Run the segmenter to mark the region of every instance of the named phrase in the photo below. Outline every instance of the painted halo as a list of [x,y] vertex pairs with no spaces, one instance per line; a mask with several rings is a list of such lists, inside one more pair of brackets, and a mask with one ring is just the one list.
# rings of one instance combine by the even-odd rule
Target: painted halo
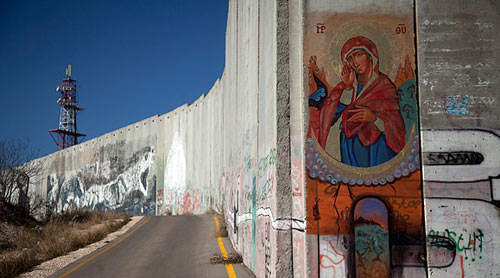
[[397,66],[400,60],[399,48],[395,47],[396,43],[386,36],[387,35],[375,25],[363,22],[350,24],[343,27],[333,35],[333,39],[331,40],[328,52],[328,56],[331,65],[335,73],[341,72],[343,64],[340,58],[340,52],[345,42],[352,37],[363,36],[370,39],[377,47],[379,58],[379,70],[389,76],[393,76],[397,71]]
[[[404,148],[393,158],[386,162],[372,167],[357,167],[348,165],[335,158],[322,148],[311,129],[311,138],[308,138],[305,145],[306,163],[306,168],[309,169],[309,175],[312,179],[316,179],[333,184],[337,184],[373,186],[383,185],[394,182],[397,179],[408,176],[413,172],[420,168],[419,145],[419,137],[417,132],[416,123],[413,123],[410,128],[406,130],[411,132],[406,141]],[[390,75],[395,74],[400,56],[399,50],[395,45],[392,40],[388,38],[386,34],[374,25],[365,22],[361,22],[343,26],[334,36],[330,44],[329,53],[330,61],[335,72],[340,72],[342,65],[339,52],[343,45],[349,38],[357,36],[363,36],[367,37],[374,42],[377,47],[379,54],[379,65],[380,71]]]

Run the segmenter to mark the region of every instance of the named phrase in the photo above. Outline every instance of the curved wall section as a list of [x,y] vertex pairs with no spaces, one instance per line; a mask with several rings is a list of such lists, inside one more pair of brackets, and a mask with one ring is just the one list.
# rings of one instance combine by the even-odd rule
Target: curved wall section
[[[288,55],[288,7],[285,1],[230,0],[226,38],[226,63],[223,76],[215,82],[211,90],[192,103],[184,105],[166,114],[152,117],[40,159],[44,165],[43,175],[34,179],[32,188],[51,202],[55,211],[60,212],[75,208],[123,211],[136,215],[201,214],[212,210],[225,214],[230,239],[244,258],[244,263],[260,277],[274,276],[287,277],[292,276],[292,258],[288,253],[292,243],[291,227],[299,235],[304,233],[304,219],[301,209],[294,209],[300,216],[293,225],[290,187],[290,117],[289,60],[276,58]],[[303,168],[300,149],[296,149],[295,169],[297,193],[300,186]],[[302,139],[300,128],[295,131],[296,148],[300,148]],[[295,239],[303,246],[295,253],[304,255],[304,237]],[[299,205],[303,196],[300,192],[295,200]],[[302,117],[295,117],[299,127]],[[302,102],[299,90],[298,103]],[[305,267],[298,271],[305,274]]]
[[44,166],[42,174],[31,179],[30,189],[48,200],[57,212],[75,208],[124,211],[136,215],[198,214],[214,210],[224,214],[230,239],[246,265],[259,277],[499,277],[500,265],[497,254],[500,247],[499,221],[500,193],[500,132],[497,89],[499,80],[499,3],[489,0],[466,1],[392,0],[229,0],[225,70],[209,91],[191,104],[186,104],[166,114],[152,117],[40,159]]

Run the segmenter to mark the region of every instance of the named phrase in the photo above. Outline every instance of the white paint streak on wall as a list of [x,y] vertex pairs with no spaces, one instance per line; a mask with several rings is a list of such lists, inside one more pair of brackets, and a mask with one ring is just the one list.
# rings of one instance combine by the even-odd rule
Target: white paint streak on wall
[[170,192],[181,192],[185,190],[186,186],[186,162],[184,146],[180,136],[176,131],[169,151],[167,161],[165,169],[165,174],[164,179],[165,189]]
[[[305,219],[294,218],[292,219],[274,219],[271,208],[267,207],[258,207],[255,214],[259,217],[269,217],[271,224],[272,228],[276,230],[289,230],[290,228],[305,231]],[[252,213],[247,213],[237,214],[237,224],[238,226],[247,221],[252,221]],[[227,220],[228,224],[233,225],[234,221],[230,218]]]
[[84,206],[95,208],[96,205],[106,203],[111,209],[123,203],[129,193],[139,191],[146,197],[148,188],[144,187],[141,180],[141,173],[144,173],[148,168],[150,173],[153,166],[155,155],[153,150],[150,150],[146,155],[141,158],[139,162],[132,167],[122,173],[113,181],[103,185],[97,185],[93,186],[85,193]]

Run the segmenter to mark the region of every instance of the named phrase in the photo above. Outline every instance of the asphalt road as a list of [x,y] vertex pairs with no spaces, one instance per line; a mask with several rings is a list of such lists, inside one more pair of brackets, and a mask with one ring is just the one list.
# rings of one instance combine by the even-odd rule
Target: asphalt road
[[[183,216],[167,216],[145,217],[121,237],[89,255],[69,265],[50,277],[118,277],[122,278],[133,277],[228,277],[228,273],[224,264],[210,264],[209,259],[212,254],[221,254],[217,239],[214,235],[216,228],[213,216],[209,215],[185,215]],[[253,277],[249,270],[240,264],[233,264],[234,269],[237,277]],[[235,252],[227,238],[223,238],[224,246],[228,253]],[[67,275],[70,270],[74,271]]]

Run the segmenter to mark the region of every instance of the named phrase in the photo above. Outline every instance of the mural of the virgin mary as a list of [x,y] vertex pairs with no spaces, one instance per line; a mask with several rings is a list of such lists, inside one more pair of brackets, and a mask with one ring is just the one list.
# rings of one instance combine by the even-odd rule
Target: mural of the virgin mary
[[326,147],[328,136],[337,133],[330,130],[333,125],[340,120],[340,154],[342,163],[357,167],[371,167],[389,161],[399,153],[405,145],[405,125],[400,110],[397,88],[391,80],[383,73],[379,71],[379,56],[376,45],[368,38],[361,36],[357,36],[346,41],[341,50],[341,59],[343,66],[340,75],[341,80],[335,87],[331,88],[316,64],[316,57],[311,57],[309,66],[310,74],[314,79],[325,98],[322,101],[319,114],[319,128],[315,129],[314,134],[322,148]]

